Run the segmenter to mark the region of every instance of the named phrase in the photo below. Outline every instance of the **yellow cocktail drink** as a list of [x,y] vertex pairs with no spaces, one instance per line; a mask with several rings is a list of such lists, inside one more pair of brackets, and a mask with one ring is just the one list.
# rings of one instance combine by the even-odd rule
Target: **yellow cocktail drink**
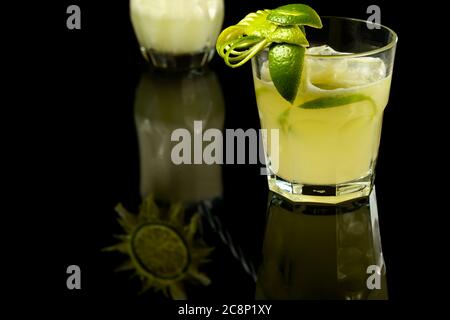
[[[286,183],[319,186],[333,186],[361,180],[353,187],[364,189],[364,179],[372,175],[377,157],[381,130],[383,113],[388,101],[391,77],[386,75],[386,69],[382,60],[368,57],[344,58],[310,57],[306,55],[302,78],[302,83],[293,104],[285,100],[279,93],[270,79],[270,74],[266,63],[261,64],[260,71],[254,61],[254,75],[256,96],[262,128],[270,130],[279,129],[279,141],[273,142],[269,133],[266,151],[269,160],[274,161],[271,154],[272,143],[279,143],[276,168],[273,177],[268,179],[277,192],[283,191],[275,180],[285,181]],[[329,53],[330,49],[325,46],[321,48],[312,48],[309,52],[319,53],[323,51]],[[323,192],[319,187],[317,197]]]

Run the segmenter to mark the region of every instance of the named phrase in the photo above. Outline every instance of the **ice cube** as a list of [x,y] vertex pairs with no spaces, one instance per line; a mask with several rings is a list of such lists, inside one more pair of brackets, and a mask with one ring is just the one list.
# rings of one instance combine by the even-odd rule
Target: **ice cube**
[[[308,57],[307,62],[308,74],[307,72],[308,81],[314,85],[324,88],[345,88],[364,85],[383,79],[386,75],[386,67],[384,63],[381,59],[372,57],[355,57],[357,58],[344,57],[352,53],[339,52],[327,45],[312,47],[307,49],[307,54],[312,55],[326,56],[335,55],[342,55],[342,58],[332,58]],[[268,60],[261,65],[261,80],[267,82],[272,82],[270,73]]]
[[271,82],[272,80],[270,74],[269,66],[269,62],[268,61],[264,61],[261,67],[261,80],[267,82]]
[[327,56],[332,55],[343,55],[343,58],[331,58],[309,57],[307,62],[308,66],[308,76],[311,83],[316,84],[327,85],[331,87],[348,87],[364,85],[380,80],[386,76],[386,67],[384,63],[381,59],[372,57],[354,57],[356,58],[344,57],[352,53],[339,52],[328,46],[324,45],[307,49],[308,54]]
[[386,67],[384,63],[380,58],[368,57],[359,57],[357,58],[352,58],[347,60],[347,66],[348,70],[347,75],[348,79],[347,80],[355,84],[364,84],[376,81],[383,79],[386,75]]
[[327,45],[323,45],[321,46],[311,47],[307,49],[307,54],[314,55],[343,55],[348,54],[350,53],[339,52],[334,50],[334,49]]

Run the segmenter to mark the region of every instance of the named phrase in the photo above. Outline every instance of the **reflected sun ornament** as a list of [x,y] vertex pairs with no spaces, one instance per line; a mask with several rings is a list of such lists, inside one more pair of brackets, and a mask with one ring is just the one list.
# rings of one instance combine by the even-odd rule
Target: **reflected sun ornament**
[[189,221],[185,223],[185,210],[180,203],[171,204],[169,208],[159,208],[151,195],[142,204],[138,216],[129,212],[119,203],[115,209],[119,215],[118,222],[126,233],[117,237],[122,241],[104,250],[109,251],[117,251],[130,257],[118,270],[123,271],[133,271],[141,280],[143,284],[143,292],[152,289],[156,291],[161,291],[167,296],[177,300],[186,299],[185,282],[200,283],[204,285],[210,285],[210,279],[203,273],[199,271],[199,267],[208,261],[207,257],[212,250],[202,240],[195,237],[201,216],[197,213],[193,215]]

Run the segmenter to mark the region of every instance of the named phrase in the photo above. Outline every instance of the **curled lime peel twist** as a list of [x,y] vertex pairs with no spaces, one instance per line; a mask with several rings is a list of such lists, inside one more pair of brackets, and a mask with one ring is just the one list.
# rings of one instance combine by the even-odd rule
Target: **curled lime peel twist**
[[289,58],[301,60],[291,71],[298,79],[290,84],[284,80],[282,72],[275,72],[277,64],[274,60],[281,61],[287,57],[276,56],[276,54],[269,56],[269,69],[274,84],[281,96],[292,104],[293,104],[301,82],[300,79],[303,67],[304,49],[310,45],[306,39],[305,26],[320,28],[323,26],[319,16],[311,7],[301,4],[291,4],[271,10],[266,9],[255,12],[249,14],[237,24],[226,28],[220,35],[216,44],[216,49],[218,53],[224,60],[227,66],[234,68],[240,67],[259,53],[268,48],[273,52],[282,52],[282,50],[272,50],[278,46],[284,46],[288,45],[301,48],[302,50],[290,50],[298,55]]

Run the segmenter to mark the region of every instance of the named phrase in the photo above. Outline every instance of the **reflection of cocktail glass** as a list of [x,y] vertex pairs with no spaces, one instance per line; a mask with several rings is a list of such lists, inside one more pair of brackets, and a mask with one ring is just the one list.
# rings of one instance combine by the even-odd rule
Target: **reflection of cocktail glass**
[[140,191],[143,200],[137,215],[128,211],[124,205],[120,204],[116,206],[120,224],[124,230],[119,243],[104,249],[108,251],[117,251],[129,257],[118,270],[134,272],[142,282],[144,291],[151,289],[161,292],[173,299],[186,299],[193,284],[209,285],[211,281],[203,269],[203,264],[207,262],[211,249],[204,241],[203,227],[201,212],[210,218],[214,201],[222,196],[222,177],[221,166],[201,164],[195,165],[175,165],[171,160],[171,153],[174,143],[170,137],[174,130],[182,128],[194,135],[193,121],[201,121],[205,129],[212,128],[218,129],[223,127],[224,115],[224,103],[221,88],[216,76],[213,72],[203,69],[197,71],[170,73],[152,71],[143,73],[136,91],[134,110],[140,157]]
[[[279,129],[279,157],[271,156],[271,135],[268,134],[266,153],[272,168],[272,174],[268,176],[270,189],[294,201],[306,201],[334,203],[369,195],[373,185],[375,165],[379,147],[383,113],[388,101],[397,37],[393,31],[383,26],[370,24],[362,20],[334,17],[324,17],[322,29],[309,29],[307,35],[311,45],[307,52],[300,86],[295,102],[291,104],[280,95],[271,80],[268,64],[268,51],[263,51],[252,59],[256,95],[262,129]],[[274,165],[275,157],[278,162]]]
[[212,71],[202,70],[201,72],[179,73],[168,73],[148,72],[143,74],[136,91],[135,106],[135,118],[140,150],[141,194],[143,198],[152,193],[157,199],[168,201],[181,201],[187,203],[213,199],[222,195],[222,170],[220,164],[198,164],[194,165],[184,164],[177,165],[172,162],[171,153],[177,142],[171,140],[171,136],[175,129],[186,128],[194,137],[194,121],[202,121],[204,131],[211,128],[222,129],[224,124],[224,101],[221,87],[216,76]]
[[130,0],[130,6],[131,20],[144,57],[156,67],[170,69],[189,69],[204,66],[213,56],[215,42],[221,28],[224,16],[224,5],[223,0]]
[[[293,203],[274,193],[270,193],[267,214],[267,224],[264,239],[262,263],[258,272],[256,291],[256,299],[313,299],[322,300],[327,299],[358,300],[367,299],[382,300],[387,299],[387,288],[385,274],[385,268],[378,225],[378,216],[375,191],[369,198],[363,198],[336,205]],[[379,283],[372,287],[372,279],[368,279],[376,271]]]

